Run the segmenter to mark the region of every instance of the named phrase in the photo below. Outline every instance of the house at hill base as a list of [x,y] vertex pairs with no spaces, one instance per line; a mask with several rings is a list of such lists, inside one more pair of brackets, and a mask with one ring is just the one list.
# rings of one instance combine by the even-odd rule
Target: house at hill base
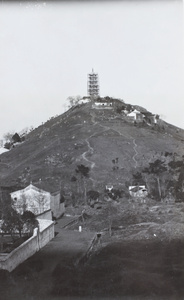
[[25,213],[23,212],[27,210],[28,210],[35,214],[36,217],[40,219],[47,219],[52,220],[52,216],[53,217],[57,218],[64,214],[64,204],[63,200],[61,203],[60,191],[52,194],[49,192],[39,188],[31,184],[30,185],[23,189],[10,193],[11,197],[13,201],[13,206],[16,211],[21,214]]
[[[34,254],[42,248],[51,240],[54,238],[55,231],[54,228],[54,223],[52,220],[52,214],[57,212],[58,216],[61,212],[61,208],[63,205],[60,207],[59,203],[61,198],[59,193],[52,194],[37,187],[31,184],[23,189],[15,191],[10,193],[12,200],[13,204],[12,206],[18,213],[23,214],[26,209],[34,213],[38,222],[38,228],[34,228],[33,235],[12,251],[9,253],[0,253],[0,269],[8,270],[10,272],[15,269],[18,265]],[[53,210],[51,213],[51,208]]]
[[135,198],[145,198],[148,194],[148,192],[146,188],[145,189],[145,185],[139,185],[135,186],[129,186],[129,192],[130,196],[131,196]]

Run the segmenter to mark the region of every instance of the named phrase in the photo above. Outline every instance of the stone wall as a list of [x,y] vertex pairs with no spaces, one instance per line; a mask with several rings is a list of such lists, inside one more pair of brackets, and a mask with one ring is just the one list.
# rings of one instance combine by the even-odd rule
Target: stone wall
[[32,237],[30,238],[18,247],[8,254],[0,254],[0,269],[4,269],[9,271],[10,272],[16,268],[16,267],[27,259],[47,244],[50,240],[54,238],[54,222],[53,222],[49,220],[44,220],[38,219],[39,223],[39,232],[37,227],[36,229],[35,229]]

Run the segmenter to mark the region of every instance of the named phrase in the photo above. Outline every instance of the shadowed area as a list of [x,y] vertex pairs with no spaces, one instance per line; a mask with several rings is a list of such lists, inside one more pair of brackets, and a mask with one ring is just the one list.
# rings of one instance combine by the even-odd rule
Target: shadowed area
[[184,242],[180,240],[164,241],[155,240],[143,241],[118,241],[106,245],[100,244],[97,251],[92,252],[90,256],[79,263],[79,259],[83,256],[89,247],[94,237],[95,233],[59,229],[60,225],[58,223],[56,227],[58,234],[49,244],[9,274],[3,271],[1,273],[1,295],[3,300],[20,299],[81,299],[89,299],[87,298],[99,299],[183,299],[184,293]]

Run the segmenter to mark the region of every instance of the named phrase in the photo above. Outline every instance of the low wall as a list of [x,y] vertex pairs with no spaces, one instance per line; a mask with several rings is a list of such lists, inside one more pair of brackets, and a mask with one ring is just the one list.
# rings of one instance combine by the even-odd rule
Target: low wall
[[49,220],[39,220],[38,219],[40,228],[38,232],[38,228],[34,229],[34,235],[18,247],[8,254],[4,254],[0,255],[0,269],[4,269],[9,271],[10,272],[16,268],[16,267],[27,259],[34,254],[40,249],[46,245],[54,236],[54,222],[53,222]]
[[39,247],[42,248],[52,239],[54,238],[54,222],[52,222],[48,220],[42,220],[38,219],[40,227],[39,234]]
[[37,221],[39,219],[53,220],[52,219],[52,215],[51,210],[52,209],[48,210],[36,216]]

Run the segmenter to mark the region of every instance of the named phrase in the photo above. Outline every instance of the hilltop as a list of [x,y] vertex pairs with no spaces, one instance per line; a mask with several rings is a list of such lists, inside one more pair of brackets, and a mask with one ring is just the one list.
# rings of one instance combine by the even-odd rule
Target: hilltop
[[[184,277],[183,266],[183,259],[184,203],[175,202],[183,202],[184,196],[183,182],[184,178],[183,148],[184,138],[184,130],[167,123],[144,108],[134,105],[126,104],[120,100],[108,98],[109,99],[98,99],[97,103],[86,101],[81,101],[63,114],[49,120],[25,136],[25,141],[16,145],[9,151],[0,155],[0,181],[2,186],[9,187],[9,191],[28,185],[31,180],[33,184],[51,192],[61,189],[65,197],[66,214],[75,216],[76,222],[68,224],[66,232],[61,226],[62,220],[57,220],[55,228],[57,235],[53,240],[50,245],[22,264],[9,277],[9,282],[3,274],[2,280],[4,295],[8,294],[11,300],[16,294],[18,299],[23,293],[29,298],[35,297],[39,298],[50,299],[57,297],[110,297],[119,299],[136,296],[160,299],[164,297],[174,299],[184,295],[183,282]],[[88,237],[81,242],[82,248],[90,236],[96,236],[96,241],[82,258],[75,260],[82,236]],[[143,199],[129,196],[129,189],[131,185],[145,185],[148,191],[148,196]],[[64,234],[66,236],[67,252],[65,243],[61,252]],[[7,287],[10,282],[15,282],[13,289]],[[112,192],[107,192],[106,187],[113,187]],[[137,116],[136,121],[132,115],[136,111]],[[77,231],[82,227],[82,233]],[[71,235],[73,244],[71,250]],[[57,234],[61,231],[62,235]]]
[[[99,105],[87,101],[76,105],[63,114],[52,118],[45,123],[36,128],[25,137],[25,141],[0,156],[0,165],[1,169],[0,176],[1,185],[23,187],[27,185],[32,181],[35,184],[42,184],[46,190],[53,191],[60,189],[64,191],[72,200],[83,198],[83,190],[87,191],[92,190],[104,193],[105,186],[109,184],[113,185],[114,189],[121,191],[122,195],[127,195],[129,185],[138,184],[146,184],[149,190],[150,195],[155,197],[158,196],[158,184],[156,181],[156,175],[159,175],[162,197],[166,197],[168,184],[174,189],[176,185],[176,180],[181,177],[183,161],[184,130],[178,128],[158,118],[156,123],[151,120],[153,114],[149,112],[144,108],[127,104],[117,99],[107,97],[104,99],[100,97],[97,101]],[[83,182],[76,170],[79,165],[89,168],[89,173]],[[135,110],[140,112],[143,117],[141,120],[135,121],[132,117],[128,117],[128,113]],[[150,172],[155,163],[166,168],[166,169],[155,172]],[[178,170],[175,174],[175,181],[168,173],[169,170]],[[107,107],[103,107],[103,102],[108,103]],[[176,190],[172,193],[175,197]]]

